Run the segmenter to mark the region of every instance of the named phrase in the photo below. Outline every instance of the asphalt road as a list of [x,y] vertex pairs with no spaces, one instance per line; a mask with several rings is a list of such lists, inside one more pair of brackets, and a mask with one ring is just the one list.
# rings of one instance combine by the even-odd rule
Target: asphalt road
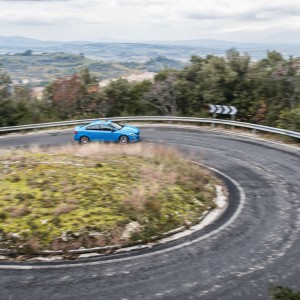
[[[246,300],[269,299],[269,286],[278,284],[287,286],[300,291],[300,151],[280,145],[222,133],[208,131],[173,128],[143,128],[141,135],[144,141],[159,142],[172,145],[188,155],[191,159],[217,169],[226,174],[239,183],[245,194],[245,204],[235,206],[235,217],[228,227],[220,224],[222,229],[205,238],[192,241],[183,240],[184,246],[165,248],[140,255],[120,257],[115,259],[92,259],[71,264],[24,264],[11,266],[0,262],[0,299],[23,299],[103,299],[108,300],[187,299],[231,300],[240,299]],[[36,135],[0,137],[0,149],[15,146],[26,146],[30,144],[57,145],[72,141],[72,132],[65,132],[59,133],[45,133]]]

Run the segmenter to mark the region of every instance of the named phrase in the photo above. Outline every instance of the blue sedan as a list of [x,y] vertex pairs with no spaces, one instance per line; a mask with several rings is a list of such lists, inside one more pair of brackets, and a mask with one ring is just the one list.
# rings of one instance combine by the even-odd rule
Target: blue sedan
[[140,131],[137,127],[119,124],[115,122],[110,121],[98,120],[86,125],[79,125],[74,128],[74,140],[79,142],[81,144],[87,144],[94,141],[113,142],[118,142],[121,144],[126,144],[130,142],[135,142],[139,141],[140,137]]

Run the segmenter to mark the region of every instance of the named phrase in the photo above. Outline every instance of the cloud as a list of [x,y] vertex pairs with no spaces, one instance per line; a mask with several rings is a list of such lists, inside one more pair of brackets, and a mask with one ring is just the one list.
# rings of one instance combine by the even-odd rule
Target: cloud
[[53,2],[72,1],[70,0],[0,0],[1,3],[1,1],[5,2],[3,1],[10,2]]
[[157,0],[124,0],[116,0],[114,1],[118,6],[123,7],[129,6],[137,7],[137,6],[145,8],[150,7],[157,7],[167,5],[169,4],[169,1]]
[[[104,32],[104,36],[110,35],[122,38],[128,36],[140,39],[154,38],[159,39],[167,37],[178,39],[183,39],[207,37],[217,38],[223,33],[228,33],[237,32],[242,36],[242,32],[259,32],[264,30],[275,34],[279,27],[283,31],[300,30],[300,2],[293,0],[200,0],[73,0],[0,0],[0,35],[11,33],[18,35],[18,31],[37,38],[46,34],[55,36],[55,31],[59,30],[60,37],[67,30],[73,34],[73,39],[83,38],[99,32]],[[36,30],[32,30],[32,26],[36,26]]]
[[229,0],[226,4],[222,1],[208,2],[205,1],[200,4],[195,3],[192,7],[188,7],[184,9],[182,14],[183,18],[200,20],[215,19],[223,19],[246,20],[267,20],[276,18],[298,17],[300,17],[300,3],[296,3],[293,1],[272,1],[272,2],[263,0],[259,1],[251,1],[243,0],[239,1],[238,6],[235,1]]

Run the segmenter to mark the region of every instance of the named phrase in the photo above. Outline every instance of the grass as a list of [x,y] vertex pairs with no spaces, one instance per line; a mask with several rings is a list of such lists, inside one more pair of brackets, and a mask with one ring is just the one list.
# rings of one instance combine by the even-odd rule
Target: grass
[[155,236],[160,237],[166,232],[185,224],[196,223],[204,211],[214,207],[215,187],[217,180],[208,171],[188,162],[174,149],[148,144],[140,144],[122,146],[114,145],[93,144],[85,147],[77,146],[67,146],[46,151],[35,147],[25,151],[0,152],[0,248],[12,249],[17,253],[32,253],[43,250],[60,250],[121,244],[126,245],[134,244],[138,241],[148,242]]

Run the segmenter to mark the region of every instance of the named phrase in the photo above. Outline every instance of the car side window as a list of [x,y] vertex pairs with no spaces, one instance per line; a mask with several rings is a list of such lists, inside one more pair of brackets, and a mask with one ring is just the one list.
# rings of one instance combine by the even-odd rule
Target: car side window
[[101,129],[100,125],[96,124],[92,125],[91,125],[87,127],[86,126],[86,130],[100,130]]
[[109,131],[109,132],[113,129],[111,127],[103,125],[101,125],[101,131]]

